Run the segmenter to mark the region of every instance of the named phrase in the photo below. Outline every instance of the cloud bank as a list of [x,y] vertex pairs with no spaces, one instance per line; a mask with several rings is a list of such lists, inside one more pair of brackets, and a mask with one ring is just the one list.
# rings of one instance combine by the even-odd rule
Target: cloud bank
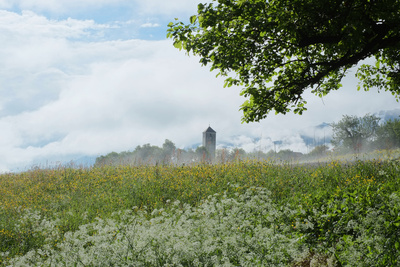
[[[68,161],[81,156],[98,156],[114,151],[132,150],[138,145],[149,143],[161,146],[165,139],[170,139],[180,148],[188,147],[201,142],[201,134],[209,125],[217,131],[217,142],[241,147],[249,151],[260,149],[266,151],[274,148],[274,141],[281,141],[278,149],[290,149],[306,153],[309,147],[301,137],[305,135],[321,138],[328,133],[315,130],[314,126],[327,122],[339,121],[344,114],[361,116],[381,110],[394,109],[399,105],[389,93],[359,92],[355,91],[356,83],[352,74],[343,82],[344,88],[321,99],[307,92],[308,111],[302,116],[292,114],[276,116],[272,114],[260,123],[240,124],[241,115],[239,108],[244,99],[239,96],[240,88],[223,88],[223,80],[198,63],[198,58],[186,55],[173,47],[171,40],[150,40],[109,38],[110,31],[123,31],[112,23],[100,23],[90,19],[74,19],[70,18],[52,19],[32,11],[17,12],[0,10],[0,34],[2,41],[0,58],[0,171],[20,170],[35,164],[46,162]],[[51,5],[46,6],[47,1],[18,1],[19,7],[37,9],[52,9]],[[193,3],[174,1],[165,14],[178,10],[183,13],[192,8]],[[149,16],[153,16],[152,9],[153,2],[141,1],[140,10]],[[82,1],[81,5],[95,5],[94,1]],[[56,4],[68,6],[67,1],[60,1]],[[11,2],[3,1],[0,6],[11,5]],[[161,9],[166,2],[158,1]],[[98,1],[106,5],[111,1]],[[158,22],[146,22],[153,26]],[[120,1],[122,6],[127,1]]]

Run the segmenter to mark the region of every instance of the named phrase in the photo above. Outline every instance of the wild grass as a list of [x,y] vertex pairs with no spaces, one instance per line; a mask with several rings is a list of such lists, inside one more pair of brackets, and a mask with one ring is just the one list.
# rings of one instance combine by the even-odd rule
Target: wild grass
[[399,244],[400,236],[400,163],[395,160],[376,160],[351,162],[335,161],[324,164],[277,164],[267,161],[241,161],[227,164],[182,166],[105,166],[97,168],[78,169],[65,167],[50,169],[36,169],[16,174],[4,174],[0,176],[0,266],[72,266],[99,266],[103,264],[121,266],[132,264],[138,266],[269,266],[396,266],[400,264]]

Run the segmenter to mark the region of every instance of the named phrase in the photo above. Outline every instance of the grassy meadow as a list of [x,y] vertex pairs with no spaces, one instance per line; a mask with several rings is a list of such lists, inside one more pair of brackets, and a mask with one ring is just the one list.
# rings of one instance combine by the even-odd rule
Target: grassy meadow
[[327,163],[302,164],[276,163],[269,161],[239,161],[216,165],[202,164],[190,166],[105,166],[93,168],[81,168],[63,167],[48,169],[37,168],[21,173],[0,175],[0,266],[400,266],[400,164],[398,160],[380,158],[353,162],[333,160]]

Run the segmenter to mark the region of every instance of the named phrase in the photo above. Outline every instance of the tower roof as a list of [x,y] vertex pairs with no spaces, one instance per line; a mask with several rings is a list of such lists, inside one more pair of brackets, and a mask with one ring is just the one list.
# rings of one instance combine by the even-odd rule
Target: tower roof
[[216,131],[214,131],[210,126],[203,132],[216,133]]

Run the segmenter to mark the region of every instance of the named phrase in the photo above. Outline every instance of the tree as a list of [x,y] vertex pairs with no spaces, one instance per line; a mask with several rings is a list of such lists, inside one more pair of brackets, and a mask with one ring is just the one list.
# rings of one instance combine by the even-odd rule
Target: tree
[[243,160],[246,156],[247,153],[246,152],[243,148],[235,148],[231,150],[228,156],[230,161],[238,161]]
[[160,160],[163,151],[160,147],[156,146],[153,146],[148,143],[141,146],[137,146],[133,152],[136,160],[146,164],[154,164],[158,163],[163,160]]
[[170,162],[175,152],[176,148],[175,144],[171,141],[167,139],[166,139],[163,145],[162,146],[163,151],[162,152],[163,162],[164,164],[168,163],[172,163]]
[[202,162],[208,161],[210,157],[208,152],[206,148],[207,147],[202,146],[198,146],[195,151],[195,153],[197,157],[197,161]]
[[394,120],[389,120],[387,121],[377,129],[377,138],[376,142],[379,149],[391,149],[400,147],[400,122],[399,118]]
[[299,152],[295,152],[289,149],[285,149],[281,150],[277,153],[275,153],[274,158],[281,159],[279,160],[286,161],[290,161],[295,160],[301,157],[302,155],[303,154]]
[[175,144],[171,141],[168,139],[167,138],[162,146],[163,151],[168,154],[173,154],[175,152],[176,148]]
[[336,148],[343,147],[349,149],[354,152],[360,152],[365,144],[368,142],[373,141],[376,136],[376,131],[379,126],[379,118],[374,115],[367,114],[363,117],[360,117],[345,115],[343,117],[338,123],[332,123],[331,126],[333,130],[333,134],[331,142]]
[[313,158],[317,158],[326,156],[329,150],[329,147],[325,145],[319,145],[315,147],[314,148],[314,149],[308,153],[308,156]]
[[125,151],[120,153],[114,152],[109,153],[105,156],[101,156],[96,158],[94,166],[115,165],[113,166],[127,164],[130,160],[133,154],[132,152],[127,152]]
[[189,25],[178,21],[169,23],[167,37],[173,38],[175,47],[185,50],[199,56],[201,65],[211,64],[211,70],[218,70],[218,74],[226,77],[225,86],[239,85],[243,87],[241,94],[248,99],[240,107],[244,114],[242,122],[260,121],[271,111],[284,114],[290,111],[300,114],[307,109],[303,94],[307,89],[321,97],[341,87],[340,82],[350,68],[367,58],[374,57],[377,63],[373,65],[364,64],[357,69],[356,76],[361,80],[358,89],[368,90],[373,86],[390,91],[398,98],[400,91],[400,0],[295,0],[291,1],[277,0],[213,0],[211,4],[198,4],[198,14],[191,17]]

